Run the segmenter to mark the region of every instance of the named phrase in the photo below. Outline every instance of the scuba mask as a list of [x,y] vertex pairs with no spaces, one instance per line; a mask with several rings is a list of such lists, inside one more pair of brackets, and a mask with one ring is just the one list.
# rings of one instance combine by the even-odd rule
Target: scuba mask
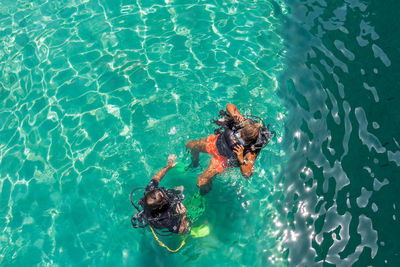
[[236,141],[235,143],[242,146],[245,146],[245,142],[244,141],[241,137],[239,132],[235,132],[233,135]]

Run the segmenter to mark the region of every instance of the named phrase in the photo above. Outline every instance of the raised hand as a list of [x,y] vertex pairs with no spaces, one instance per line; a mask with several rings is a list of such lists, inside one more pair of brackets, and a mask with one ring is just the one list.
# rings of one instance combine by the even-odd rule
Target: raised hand
[[182,203],[179,203],[176,207],[176,212],[179,214],[186,214],[187,212],[187,210]]
[[178,163],[174,162],[176,158],[176,155],[174,154],[170,154],[172,155],[169,155],[167,163],[167,166],[171,168],[176,166],[176,164]]
[[239,161],[239,162],[243,162],[244,160],[244,156],[243,154],[244,150],[244,146],[240,145],[236,145],[233,150],[235,154],[236,154]]
[[240,114],[234,114],[233,116],[234,120],[236,123],[240,123],[244,121],[246,119]]

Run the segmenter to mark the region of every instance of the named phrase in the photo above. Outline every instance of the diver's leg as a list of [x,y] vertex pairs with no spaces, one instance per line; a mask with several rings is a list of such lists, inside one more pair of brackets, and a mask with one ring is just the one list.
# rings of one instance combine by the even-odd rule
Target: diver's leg
[[200,189],[200,194],[203,195],[204,195],[210,191],[212,186],[212,178],[218,174],[216,163],[217,165],[218,163],[213,157],[210,161],[209,165],[202,174],[201,173],[198,177],[197,185]]
[[193,151],[194,150],[196,150],[198,152],[207,153],[206,144],[206,138],[202,138],[195,140],[191,140],[187,142],[185,146]]
[[199,152],[207,153],[206,144],[206,140],[205,138],[203,139],[201,138],[197,140],[191,140],[186,143],[186,148],[191,149],[192,159],[191,167],[197,167],[199,164]]

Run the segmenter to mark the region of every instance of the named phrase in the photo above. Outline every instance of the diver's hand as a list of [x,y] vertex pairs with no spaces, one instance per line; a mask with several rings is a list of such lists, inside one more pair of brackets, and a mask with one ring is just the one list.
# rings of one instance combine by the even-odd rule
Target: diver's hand
[[161,180],[169,170],[178,164],[173,161],[176,159],[176,155],[172,154],[168,157],[167,165],[168,166],[164,167],[159,171],[152,177],[152,180],[156,180],[156,181],[160,182]]
[[176,164],[178,163],[174,162],[176,158],[176,155],[174,154],[170,154],[172,155],[169,155],[167,163],[167,167],[171,168],[176,166]]
[[176,207],[176,212],[179,214],[186,214],[187,212],[187,210],[182,203],[179,203]]
[[226,106],[226,110],[229,115],[232,116],[233,120],[237,123],[239,123],[245,120],[244,116],[240,113],[238,109],[234,104],[230,103],[229,102]]
[[240,123],[244,121],[246,119],[240,114],[234,114],[233,116],[234,120],[236,123]]
[[239,161],[239,162],[243,162],[244,161],[244,157],[243,153],[244,151],[244,147],[241,145],[236,145],[233,150],[235,154],[236,154]]

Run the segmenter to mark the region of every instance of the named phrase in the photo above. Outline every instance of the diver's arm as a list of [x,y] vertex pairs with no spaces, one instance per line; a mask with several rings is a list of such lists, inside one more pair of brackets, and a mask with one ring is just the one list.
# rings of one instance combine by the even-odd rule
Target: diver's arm
[[238,109],[234,104],[230,103],[229,102],[226,106],[226,109],[228,113],[235,121],[236,122],[241,122],[245,120],[245,119],[241,113],[240,113]]
[[251,177],[253,174],[254,163],[257,156],[255,153],[249,152],[244,155],[243,154],[244,147],[240,145],[234,148],[234,152],[236,153],[240,166],[241,174],[242,172],[243,177],[247,179]]
[[169,166],[167,166],[163,168],[152,177],[152,180],[157,180],[155,181],[160,182],[163,177],[164,177],[167,172],[171,167]]
[[164,177],[168,170],[174,167],[177,163],[174,162],[175,158],[176,160],[176,155],[173,154],[168,157],[168,159],[167,166],[163,168],[152,177],[152,180],[157,180],[155,181],[160,182],[163,177]]
[[189,226],[189,222],[186,216],[186,215],[187,214],[183,215],[181,221],[178,233],[181,234],[186,233]]
[[189,225],[189,224],[188,220],[186,216],[187,212],[187,210],[182,203],[179,203],[176,208],[176,212],[181,215],[182,215],[179,229],[178,233],[181,234],[186,232]]
[[251,177],[253,175],[254,165],[255,160],[257,156],[255,153],[250,152],[246,154],[243,162],[246,163],[240,166],[240,167],[242,175],[247,179]]

